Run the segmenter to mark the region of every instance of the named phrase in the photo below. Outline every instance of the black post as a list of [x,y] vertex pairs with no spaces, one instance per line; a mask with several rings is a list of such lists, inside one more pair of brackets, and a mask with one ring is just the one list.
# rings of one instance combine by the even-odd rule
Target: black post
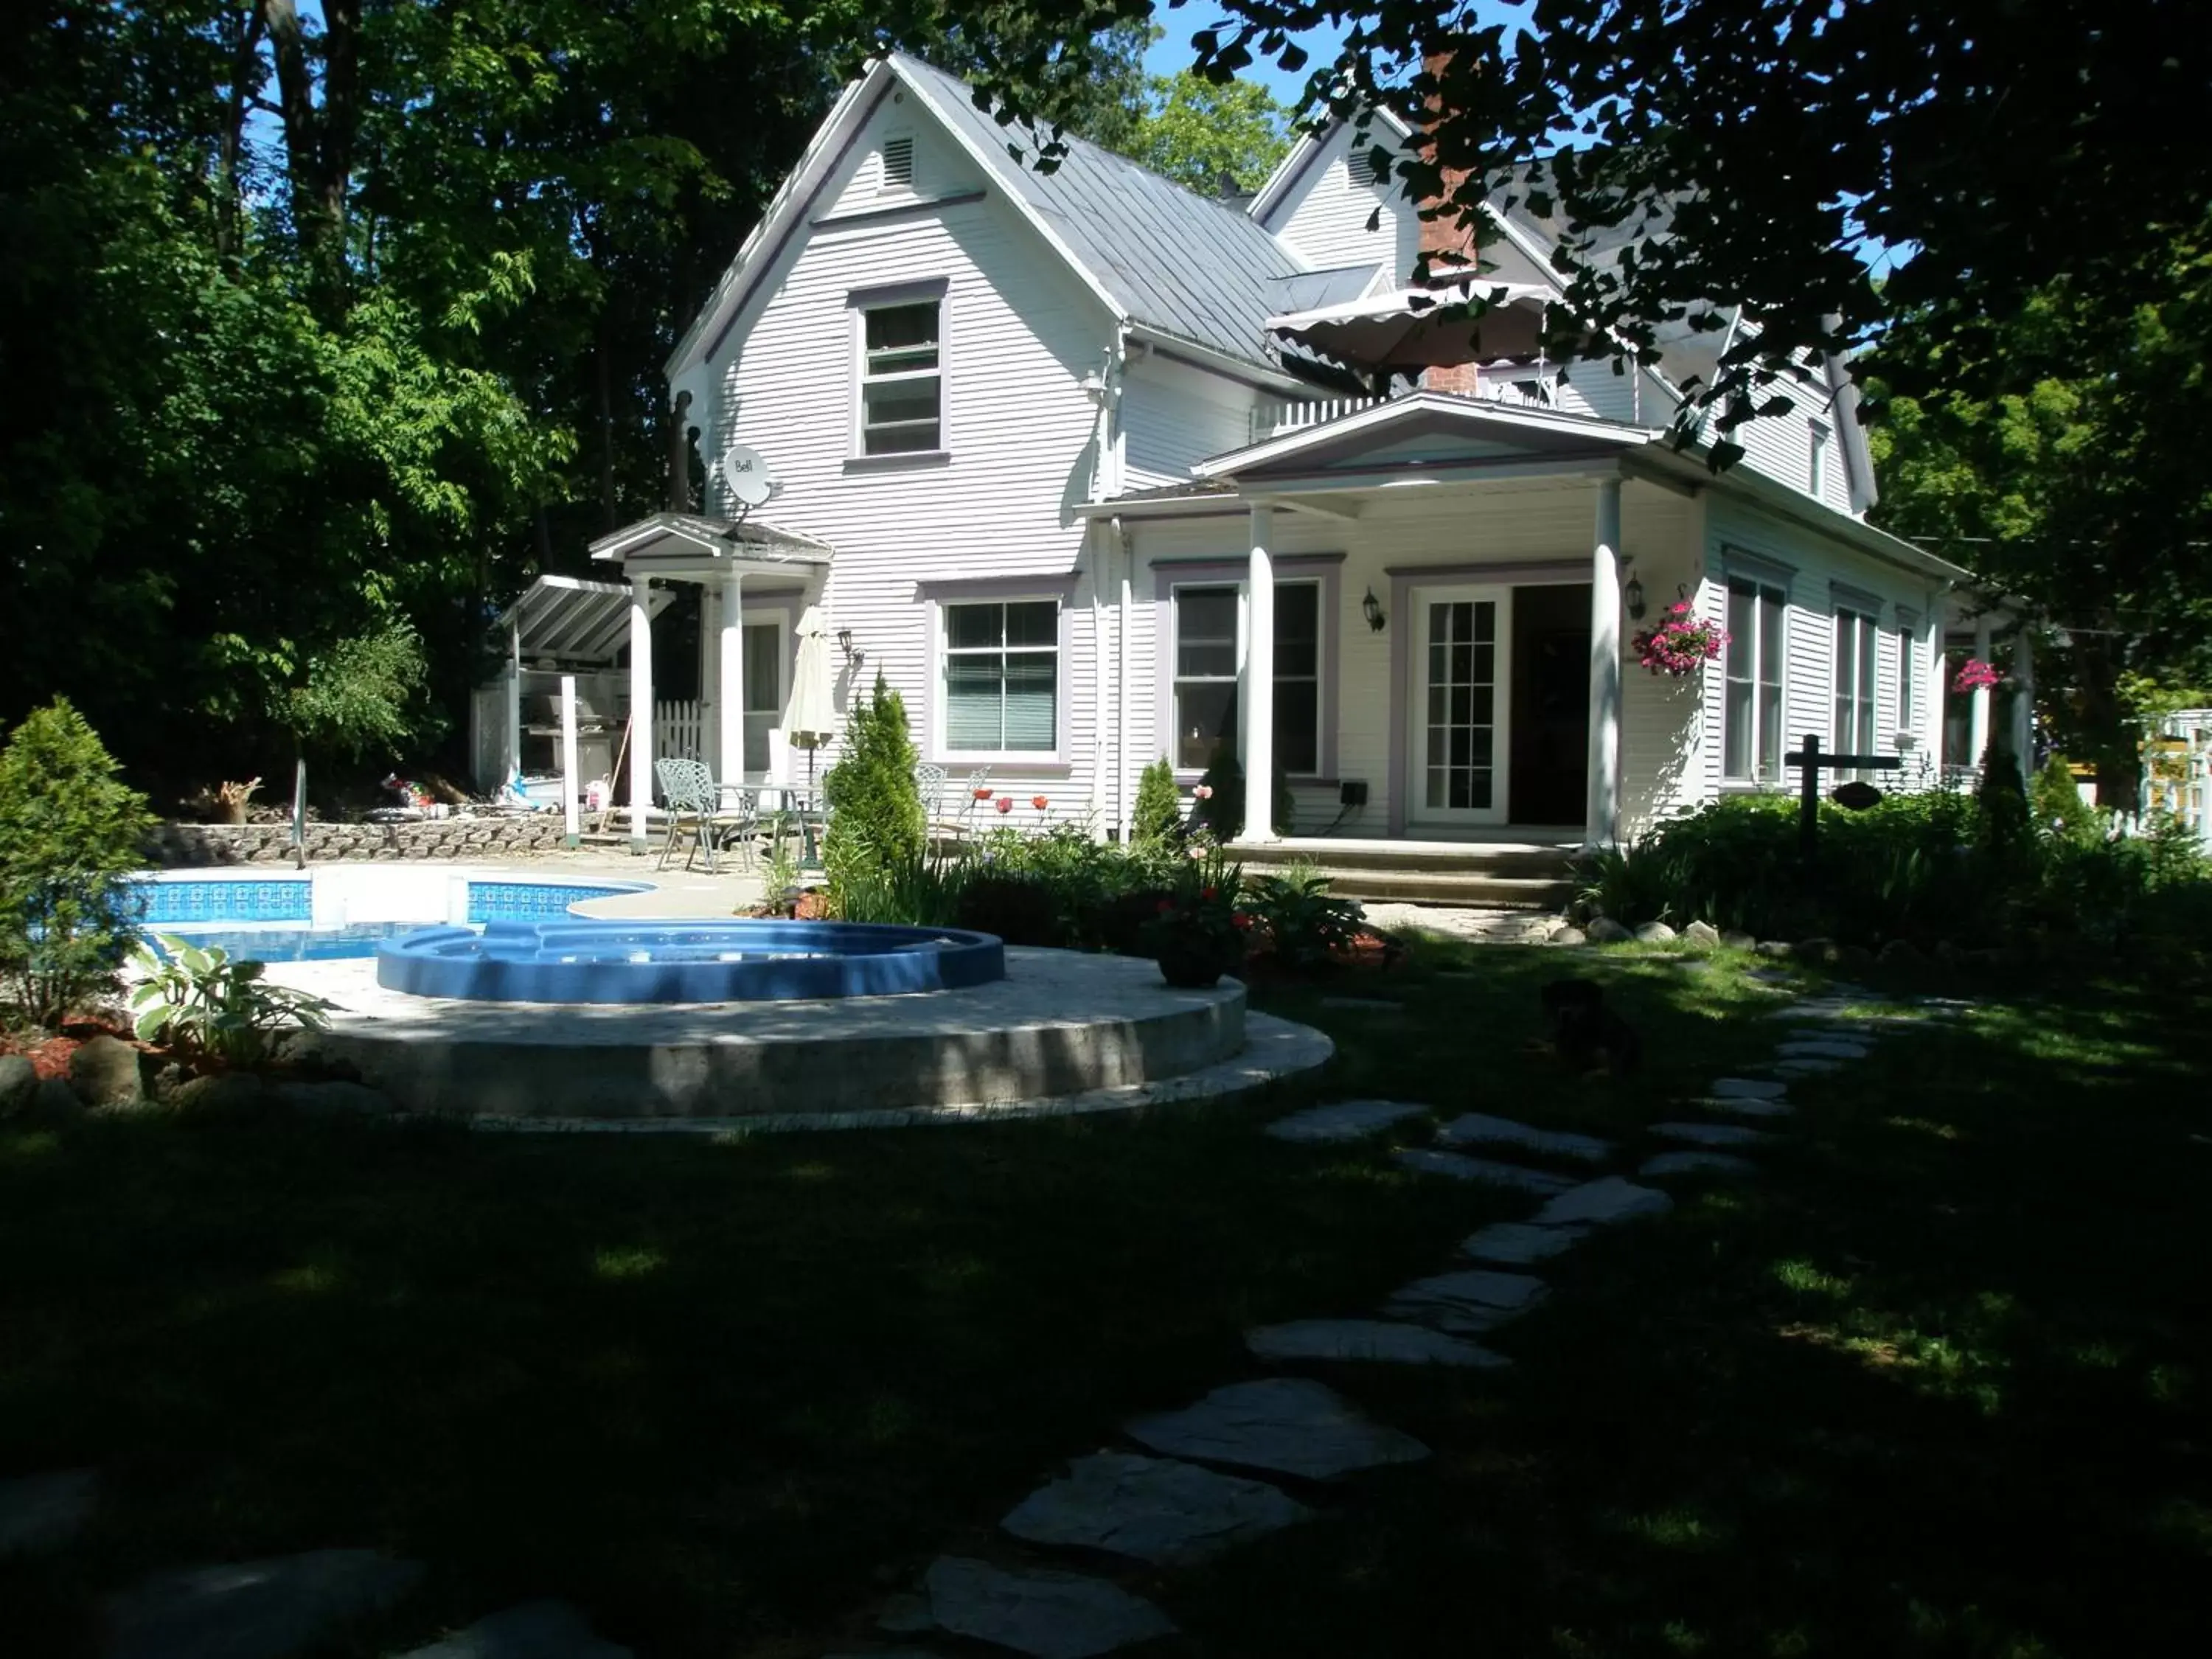
[[1808,734],[1802,740],[1801,777],[1801,805],[1800,843],[1801,856],[1808,861],[1815,856],[1817,839],[1819,781],[1820,765],[1820,746],[1818,736]]

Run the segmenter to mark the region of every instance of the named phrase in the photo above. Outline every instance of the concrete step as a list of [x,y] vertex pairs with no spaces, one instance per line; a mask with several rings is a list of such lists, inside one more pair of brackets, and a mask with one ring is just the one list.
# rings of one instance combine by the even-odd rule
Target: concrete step
[[1571,870],[1571,854],[1563,848],[1522,844],[1471,844],[1445,848],[1431,843],[1398,848],[1376,844],[1336,845],[1318,840],[1232,844],[1230,852],[1252,869],[1307,862],[1338,870],[1457,874],[1477,872],[1516,878],[1565,879]]
[[[1482,871],[1380,870],[1372,868],[1345,868],[1326,864],[1312,866],[1330,881],[1330,891],[1334,896],[1365,901],[1414,902],[1485,908],[1530,908],[1555,910],[1565,905],[1575,892],[1571,880],[1496,875]],[[1247,876],[1266,873],[1261,867],[1247,863]]]

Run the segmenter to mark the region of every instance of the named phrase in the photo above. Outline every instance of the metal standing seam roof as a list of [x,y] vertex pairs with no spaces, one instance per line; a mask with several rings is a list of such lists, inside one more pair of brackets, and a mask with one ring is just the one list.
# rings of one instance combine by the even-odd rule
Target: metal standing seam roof
[[1019,125],[1004,127],[974,104],[973,89],[955,77],[902,53],[892,59],[901,76],[917,86],[946,122],[963,132],[990,158],[1000,182],[1046,222],[1132,320],[1265,368],[1279,368],[1281,360],[1266,336],[1264,320],[1281,307],[1280,279],[1305,273],[1304,262],[1237,206],[1205,198],[1073,135],[1063,135],[1068,149],[1048,175],[1007,153],[1010,142],[1027,150],[1029,133]]

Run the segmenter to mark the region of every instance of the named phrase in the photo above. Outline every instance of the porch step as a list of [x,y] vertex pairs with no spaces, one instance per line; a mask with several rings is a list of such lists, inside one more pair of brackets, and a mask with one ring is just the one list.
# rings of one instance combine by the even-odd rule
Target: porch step
[[1229,850],[1253,875],[1302,863],[1330,878],[1332,892],[1343,897],[1492,908],[1558,908],[1571,898],[1574,890],[1569,852],[1565,848],[1528,844],[1334,843],[1319,840],[1234,845]]

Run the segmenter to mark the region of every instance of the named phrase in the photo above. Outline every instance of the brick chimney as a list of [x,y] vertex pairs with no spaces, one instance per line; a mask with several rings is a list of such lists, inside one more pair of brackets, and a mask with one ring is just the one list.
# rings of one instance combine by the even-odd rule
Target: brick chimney
[[[1469,169],[1440,164],[1440,195],[1419,204],[1419,250],[1431,282],[1439,282],[1461,267],[1472,273],[1477,264],[1477,246],[1473,223],[1462,223],[1458,210],[1448,204],[1469,175]],[[1421,385],[1426,389],[1473,395],[1477,390],[1477,368],[1472,362],[1431,368],[1423,372]],[[1450,62],[1449,52],[1434,52],[1425,58],[1425,70],[1432,81],[1441,81]],[[1437,153],[1432,138],[1422,139],[1424,159],[1436,164]],[[1432,94],[1429,100],[1429,117],[1433,124],[1439,111],[1439,99]]]

